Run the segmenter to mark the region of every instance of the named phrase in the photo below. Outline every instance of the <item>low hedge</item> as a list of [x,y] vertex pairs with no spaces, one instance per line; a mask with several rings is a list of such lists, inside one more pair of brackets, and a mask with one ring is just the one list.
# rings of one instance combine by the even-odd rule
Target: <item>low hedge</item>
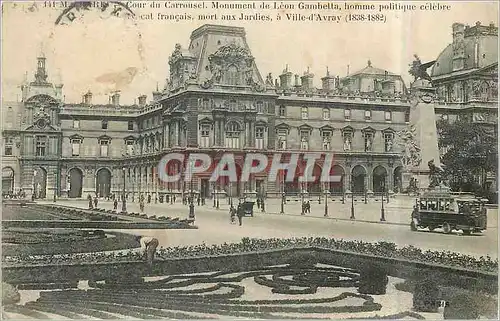
[[431,278],[427,278],[418,281],[414,283],[413,300],[413,309],[419,312],[437,312],[438,306],[438,302],[440,298],[440,292],[437,281]]
[[448,302],[444,309],[443,315],[444,319],[478,319],[480,315],[480,310],[478,305],[475,299],[468,295],[464,294],[459,294],[454,297]]
[[[200,245],[160,248],[157,253],[157,260],[168,259],[210,256],[220,256],[224,255],[282,249],[319,247],[327,249],[345,251],[388,258],[416,261],[424,263],[437,264],[452,267],[498,274],[498,259],[493,260],[489,256],[477,258],[452,252],[426,251],[410,246],[406,246],[399,248],[394,244],[385,242],[373,243],[346,240],[322,237],[314,238],[309,238],[281,239],[277,238],[271,239],[254,239],[244,238],[240,243],[225,243],[221,245]],[[27,257],[20,259],[3,257],[3,262],[7,264],[15,262],[22,265],[38,264],[50,261],[50,258],[41,258],[41,262],[35,258]],[[66,258],[68,264],[73,264],[89,262],[94,263],[99,262],[95,253],[84,256],[71,256]],[[112,257],[115,262],[123,262],[140,259],[134,255],[120,257]]]

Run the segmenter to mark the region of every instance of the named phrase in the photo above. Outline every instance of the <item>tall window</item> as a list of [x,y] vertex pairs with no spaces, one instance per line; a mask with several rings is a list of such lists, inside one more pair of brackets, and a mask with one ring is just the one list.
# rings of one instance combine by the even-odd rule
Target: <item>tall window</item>
[[392,112],[390,111],[385,111],[385,120],[387,121],[391,121],[392,119]]
[[36,136],[36,156],[44,156],[46,155],[47,145],[47,137],[45,136]]
[[200,147],[201,147],[205,148],[210,147],[210,124],[203,124],[201,125],[200,134],[200,139],[201,137],[200,143]]
[[347,130],[343,132],[343,147],[344,151],[348,151],[352,150],[352,146],[353,132],[349,130]]
[[351,110],[349,109],[345,109],[344,112],[344,116],[345,120],[350,120],[351,118]]
[[106,139],[102,139],[99,141],[100,149],[100,156],[103,157],[108,157],[109,155],[109,149],[110,141]]
[[261,113],[259,114],[265,113],[264,107],[264,103],[262,101],[258,101],[256,104],[257,113]]
[[332,132],[330,131],[322,131],[322,149],[325,150],[330,150],[331,148],[331,142]]
[[73,128],[75,129],[79,129],[80,127],[80,121],[78,120],[73,120]]
[[226,72],[226,83],[229,85],[238,85],[238,69],[234,66],[229,66],[229,67]]
[[301,118],[304,119],[308,119],[308,108],[306,107],[302,107],[301,112]]
[[391,132],[388,132],[384,133],[384,139],[385,151],[387,152],[391,152],[393,148],[393,144],[394,134]]
[[201,106],[203,110],[210,110],[210,99],[206,98],[203,98],[201,102]]
[[278,138],[277,142],[278,144],[277,149],[282,150],[286,150],[287,146],[287,141],[288,131],[285,129],[279,129],[277,133]]
[[329,120],[330,118],[330,110],[328,108],[324,108],[323,111],[323,119],[325,120]]
[[235,100],[231,100],[230,102],[229,100],[229,110],[232,111],[237,111],[237,102]]
[[4,156],[9,156],[13,155],[13,138],[11,137],[7,137],[3,140],[5,140],[4,151]]
[[107,120],[103,120],[101,125],[102,129],[107,130],[108,128],[108,122]]
[[406,123],[410,122],[410,112],[411,111],[407,110],[404,115],[405,121]]
[[372,116],[371,110],[365,110],[364,114],[365,120],[371,120]]
[[72,152],[72,156],[79,156],[80,154],[80,146],[82,142],[80,138],[74,138],[72,139],[71,140]]
[[300,134],[301,143],[300,148],[302,150],[308,150],[309,148],[309,138],[310,134],[309,131],[301,131]]
[[279,107],[279,117],[286,117],[286,106],[283,106],[283,105]]
[[134,122],[132,121],[128,121],[128,130],[134,130]]
[[265,131],[264,127],[256,127],[255,137],[256,141],[255,146],[257,149],[263,149],[265,148],[264,135]]
[[241,129],[238,123],[234,122],[230,122],[227,127],[226,132],[226,142],[225,146],[228,148],[240,148],[240,137]]

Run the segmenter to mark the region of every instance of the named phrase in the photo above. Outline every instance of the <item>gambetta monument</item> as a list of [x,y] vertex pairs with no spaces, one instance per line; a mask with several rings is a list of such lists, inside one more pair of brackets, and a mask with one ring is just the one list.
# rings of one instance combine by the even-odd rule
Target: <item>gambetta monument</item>
[[402,162],[404,166],[404,171],[402,179],[403,189],[421,189],[433,188],[430,183],[431,168],[440,168],[440,158],[438,146],[438,136],[436,127],[435,104],[435,100],[436,88],[432,87],[432,80],[426,70],[436,62],[434,61],[422,63],[416,54],[415,59],[411,66],[409,73],[414,76],[414,80],[411,84],[410,89],[410,109],[410,120],[408,128],[399,132],[397,136],[399,144],[402,150]]

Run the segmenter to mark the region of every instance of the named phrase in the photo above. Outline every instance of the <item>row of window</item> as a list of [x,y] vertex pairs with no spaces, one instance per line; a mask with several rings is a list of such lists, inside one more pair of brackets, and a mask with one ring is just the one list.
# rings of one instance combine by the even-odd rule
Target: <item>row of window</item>
[[[301,119],[305,120],[309,119],[309,107],[301,107]],[[324,107],[322,116],[323,120],[331,120],[331,114],[330,109]],[[287,117],[287,111],[286,106],[280,106],[278,113],[279,117],[283,117],[283,118]],[[384,117],[385,121],[392,121],[392,111],[384,111]],[[372,110],[365,110],[364,115],[364,120],[372,120]],[[344,120],[351,120],[351,109],[344,109]],[[405,122],[409,122],[410,115],[408,111],[405,114]]]
[[[286,150],[288,147],[288,142],[289,132],[285,129],[279,129],[277,135],[277,149],[282,150]],[[343,130],[342,135],[343,151],[349,151],[353,150],[352,143],[354,136],[354,132],[350,130]],[[309,150],[310,148],[311,130],[302,130],[300,133],[300,150]],[[384,148],[385,152],[389,152],[393,151],[394,137],[394,132],[383,132],[384,142]],[[327,130],[321,131],[322,141],[322,150],[331,150],[332,136],[332,132]],[[373,151],[374,132],[363,132],[364,146],[364,151]]]
[[[253,105],[248,108],[248,107],[242,104],[238,104],[236,100],[231,100],[227,102],[227,108],[231,111],[244,111],[248,109],[252,110],[256,110],[258,114],[267,114],[268,112],[268,106],[262,101],[257,101],[253,107]],[[199,99],[199,105],[201,110],[205,110],[208,111],[212,110],[214,106],[213,101],[207,98],[202,98],[204,99]]]
[[[101,129],[106,130],[108,129],[109,122],[106,120],[102,120],[101,125]],[[80,120],[73,120],[73,128],[76,129],[80,129]],[[134,130],[134,121],[128,121],[128,127],[127,125],[128,130]]]

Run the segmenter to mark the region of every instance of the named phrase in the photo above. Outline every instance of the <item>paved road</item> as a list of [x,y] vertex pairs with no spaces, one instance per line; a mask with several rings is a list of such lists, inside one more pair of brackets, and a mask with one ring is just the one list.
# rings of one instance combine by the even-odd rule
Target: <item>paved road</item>
[[[395,208],[389,208],[388,223],[371,223],[323,217],[323,211],[319,211],[313,207],[311,215],[301,216],[299,207],[296,215],[284,215],[261,213],[252,218],[244,218],[243,226],[229,224],[229,215],[227,209],[227,204],[224,200],[224,204],[220,204],[224,209],[217,210],[213,208],[211,203],[201,207],[196,207],[196,225],[200,228],[196,230],[128,230],[129,233],[158,237],[161,246],[193,245],[202,243],[213,244],[220,244],[226,242],[238,242],[242,237],[281,238],[287,238],[309,236],[313,237],[322,236],[353,240],[361,240],[370,242],[385,241],[393,242],[401,246],[406,245],[412,245],[423,249],[451,251],[477,256],[484,256],[488,255],[494,258],[498,258],[498,231],[496,227],[490,227],[483,234],[467,236],[463,236],[459,233],[447,235],[437,232],[422,231],[418,232],[411,232],[408,225],[398,225],[398,220],[390,219],[390,215],[407,216],[406,210]],[[164,204],[146,204],[146,213],[150,215],[178,217],[183,218],[188,217],[188,207],[181,204],[168,205]],[[379,217],[380,211],[380,204],[359,204],[357,218],[362,215],[375,218]],[[350,214],[350,205],[338,206],[335,216],[348,218]],[[82,207],[87,207],[87,201],[61,201],[60,204]],[[98,206],[108,209],[112,209],[112,202],[101,202]],[[128,210],[138,212],[138,204],[128,203]],[[490,211],[489,216],[496,216],[496,211]],[[292,205],[287,208],[292,210]]]

